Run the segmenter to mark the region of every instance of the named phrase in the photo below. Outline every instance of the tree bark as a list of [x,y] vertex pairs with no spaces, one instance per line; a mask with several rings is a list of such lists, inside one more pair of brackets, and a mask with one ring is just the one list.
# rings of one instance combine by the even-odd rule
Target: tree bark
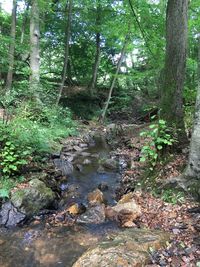
[[99,26],[100,28],[101,22],[101,7],[100,0],[98,0],[97,8],[96,13],[96,47],[95,62],[94,62],[92,78],[88,87],[91,94],[92,95],[95,88],[96,88],[97,78],[98,71],[100,63],[101,49],[100,45],[101,43],[101,36]]
[[193,130],[190,145],[190,149],[188,165],[185,172],[185,176],[187,177],[196,178],[200,180],[200,36],[199,34],[198,41],[199,45],[198,56],[198,84],[196,101],[196,105],[194,121]]
[[162,85],[161,102],[161,116],[171,125],[177,130],[178,140],[180,144],[187,142],[187,138],[185,130],[184,120],[183,101],[183,91],[185,74],[186,58],[187,39],[188,5],[188,0],[168,0],[167,8],[166,25],[166,50],[165,67],[163,81]]
[[20,43],[23,44],[24,40],[25,30],[28,19],[28,13],[30,5],[30,1],[28,1],[26,7],[23,20],[21,30],[21,34]]
[[123,47],[122,48],[120,57],[118,62],[116,71],[113,79],[111,85],[108,96],[106,103],[106,104],[102,113],[100,121],[101,119],[102,123],[105,119],[105,118],[107,111],[112,95],[113,90],[117,79],[120,68],[124,58],[126,47],[128,43],[129,37],[129,32],[126,36]]
[[13,76],[14,62],[15,44],[16,40],[16,20],[17,4],[17,0],[13,0],[12,17],[11,29],[10,38],[11,39],[9,48],[8,57],[8,71],[7,75],[6,84],[5,88],[7,93],[9,93],[10,92],[13,80]]
[[34,96],[35,100],[40,102],[38,91],[40,84],[40,62],[39,43],[40,34],[39,19],[39,11],[38,0],[32,0],[31,14],[30,19],[30,68],[31,72],[30,77],[30,87],[31,93]]
[[73,0],[70,0],[66,2],[68,2],[67,14],[68,20],[67,18],[67,23],[65,35],[66,42],[65,43],[65,56],[63,69],[62,78],[59,90],[59,93],[57,99],[56,105],[58,105],[60,101],[62,94],[64,86],[65,81],[66,79],[67,69],[69,57],[69,46],[71,30],[71,26],[72,8]]

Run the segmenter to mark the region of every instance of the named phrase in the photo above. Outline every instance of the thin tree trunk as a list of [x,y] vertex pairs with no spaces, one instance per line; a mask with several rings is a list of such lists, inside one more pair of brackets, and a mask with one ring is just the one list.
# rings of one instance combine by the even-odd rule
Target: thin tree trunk
[[198,178],[200,181],[200,34],[198,38],[199,43],[198,62],[198,84],[196,101],[196,105],[195,114],[194,123],[191,141],[190,144],[190,149],[188,165],[185,174],[185,176],[193,178]]
[[101,36],[99,30],[100,30],[99,28],[101,24],[101,7],[100,0],[98,0],[98,4],[96,12],[96,26],[97,30],[96,35],[96,47],[95,62],[94,62],[92,78],[88,87],[91,94],[93,94],[94,89],[96,88],[97,78],[98,71],[100,63],[101,49],[100,45],[101,41]]
[[30,5],[30,1],[29,0],[26,6],[26,9],[24,14],[23,23],[22,21],[21,33],[20,44],[23,44],[24,40],[25,30],[28,19],[28,13]]
[[129,37],[129,32],[126,36],[123,47],[121,51],[121,53],[117,66],[116,72],[112,81],[108,96],[106,103],[106,104],[102,113],[101,118],[102,123],[105,119],[106,113],[111,99],[113,90],[117,79],[120,68],[124,58],[126,47],[128,43]]
[[184,120],[183,101],[183,92],[185,73],[186,59],[187,37],[187,26],[188,20],[187,16],[188,10],[188,0],[168,0],[167,8],[166,29],[167,33],[166,38],[166,50],[165,67],[162,86],[161,101],[161,116],[171,125],[176,129],[178,135],[178,139],[180,144],[187,142],[187,138],[185,130]]
[[7,75],[6,84],[5,88],[7,93],[9,93],[11,89],[13,78],[14,60],[15,47],[16,37],[16,20],[17,4],[17,0],[13,0],[12,18],[11,28],[11,32],[10,36],[11,40],[9,48],[8,61],[8,71]]
[[37,102],[40,102],[40,97],[39,99],[38,91],[40,84],[40,63],[39,44],[40,33],[39,20],[39,11],[38,0],[32,0],[31,14],[30,19],[30,68],[31,72],[30,77],[30,90],[34,97]]
[[59,92],[56,104],[57,105],[59,104],[62,94],[64,86],[65,81],[66,79],[67,69],[69,57],[69,44],[70,40],[71,26],[72,8],[73,0],[69,0],[68,3],[67,14],[68,16],[66,29],[65,38],[66,39],[65,46],[65,56],[63,69],[62,78],[59,90]]

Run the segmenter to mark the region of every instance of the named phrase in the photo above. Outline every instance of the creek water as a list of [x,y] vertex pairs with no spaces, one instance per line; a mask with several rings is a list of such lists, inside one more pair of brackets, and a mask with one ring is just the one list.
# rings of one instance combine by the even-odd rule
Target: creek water
[[[51,226],[42,221],[38,225],[31,224],[10,229],[0,228],[0,267],[71,267],[81,254],[96,243],[114,232],[120,231],[115,223],[107,221],[100,224],[77,224],[71,227],[65,226]],[[89,209],[87,201],[87,195],[98,187],[99,184],[106,183],[108,187],[104,194],[108,204],[113,206],[115,203],[115,190],[119,182],[119,172],[115,171],[111,171],[100,173],[98,171],[99,165],[102,159],[109,156],[110,150],[104,139],[100,137],[95,139],[95,144],[84,150],[85,154],[77,155],[75,162],[83,167],[81,172],[75,168],[73,173],[65,180],[60,185],[63,191],[63,197],[62,201],[67,205],[70,201],[78,201],[84,204]],[[71,185],[77,187],[77,194],[74,196],[69,196],[67,192]],[[90,161],[84,165],[83,163],[86,158]]]

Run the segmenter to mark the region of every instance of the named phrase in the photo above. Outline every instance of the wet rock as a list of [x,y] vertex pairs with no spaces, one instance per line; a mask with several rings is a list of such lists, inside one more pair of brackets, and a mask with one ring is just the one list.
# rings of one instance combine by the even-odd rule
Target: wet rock
[[116,160],[112,159],[106,159],[104,163],[103,161],[103,165],[102,163],[103,167],[104,167],[111,170],[116,170],[118,167],[118,162]]
[[105,220],[105,207],[104,205],[100,205],[98,206],[92,207],[89,209],[77,219],[78,224],[79,223],[90,224],[99,224],[104,222]]
[[76,145],[72,147],[74,148],[73,149],[78,152],[82,151],[82,148],[77,145]]
[[84,204],[80,203],[75,203],[71,205],[70,206],[67,210],[67,212],[68,212],[72,215],[84,214],[82,213],[86,212],[86,206],[85,208]]
[[168,241],[169,237],[168,235],[162,232],[158,231],[137,229],[127,229],[119,233],[113,234],[111,240],[107,240],[99,243],[95,247],[91,248],[82,255],[72,267],[102,267],[100,266],[109,267],[117,266],[130,267],[139,267],[146,266],[150,260],[149,248],[153,249],[153,250],[161,248]]
[[88,152],[84,152],[84,151],[79,154],[84,157],[88,157],[92,154]]
[[11,202],[7,202],[3,204],[0,213],[0,225],[3,225],[7,227],[11,226],[15,226],[23,221],[26,217],[27,216],[23,213],[17,210],[17,209]]
[[51,154],[51,158],[54,159],[60,158],[60,152],[55,152]]
[[83,166],[81,164],[77,164],[76,167],[77,170],[81,172],[83,171]]
[[108,184],[105,182],[103,182],[98,185],[98,189],[102,191],[107,191],[108,189]]
[[86,158],[83,162],[84,166],[85,165],[91,164],[91,160],[87,159]]
[[101,204],[105,202],[103,193],[98,189],[97,189],[92,192],[88,194],[88,200],[90,205],[96,205]]
[[106,173],[106,172],[103,166],[99,166],[98,170],[97,168],[97,173],[102,174]]
[[62,175],[65,176],[71,175],[73,172],[73,167],[72,163],[64,159],[54,159],[54,164],[57,169],[61,171],[62,171]]
[[30,217],[31,216],[35,215],[41,210],[45,208],[47,208],[52,204],[55,199],[55,195],[53,191],[45,185],[46,184],[38,179],[34,179],[29,182],[29,187],[23,189],[19,189],[13,192],[11,196],[11,201],[16,208],[21,212],[25,214]]
[[85,143],[80,143],[79,146],[81,148],[87,148],[89,146]]

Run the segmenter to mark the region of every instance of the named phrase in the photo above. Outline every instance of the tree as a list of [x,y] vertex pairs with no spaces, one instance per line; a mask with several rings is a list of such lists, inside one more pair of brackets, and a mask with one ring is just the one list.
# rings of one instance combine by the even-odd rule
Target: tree
[[12,17],[11,27],[10,40],[10,44],[8,54],[8,69],[6,83],[5,89],[6,87],[6,92],[9,93],[11,89],[13,78],[13,77],[14,59],[16,35],[16,19],[17,5],[17,1],[15,0],[13,0]]
[[184,144],[187,140],[184,123],[183,100],[183,92],[185,72],[186,58],[187,36],[187,22],[188,4],[188,0],[168,0],[167,8],[166,23],[166,53],[164,73],[163,81],[161,91],[162,89],[161,104],[161,114],[163,118],[167,120],[170,125],[174,125],[177,131],[178,137],[180,144]]
[[119,71],[124,58],[125,52],[128,42],[130,33],[128,31],[128,34],[126,36],[121,52],[120,58],[119,58],[116,71],[111,84],[108,96],[105,107],[104,108],[101,116],[101,120],[104,121],[105,119],[106,114],[112,95],[112,94],[115,84],[116,83]]
[[100,62],[101,52],[101,35],[100,31],[101,19],[101,7],[100,0],[98,0],[96,12],[96,47],[95,62],[94,62],[92,78],[89,85],[89,90],[92,95],[94,90],[96,86],[98,70]]
[[200,179],[200,36],[199,34],[198,41],[199,48],[198,51],[198,83],[197,92],[196,103],[195,114],[194,123],[191,141],[190,144],[190,148],[189,159],[187,167],[185,172],[185,176],[188,177]]
[[57,102],[56,104],[58,105],[60,101],[62,94],[64,86],[64,85],[66,78],[67,70],[69,58],[69,48],[70,38],[71,26],[72,8],[73,1],[71,0],[70,0],[66,2],[68,2],[67,14],[67,22],[65,34],[65,40],[66,38],[65,45],[65,54],[63,70],[62,74],[62,78],[59,90],[58,99],[57,97]]
[[39,9],[38,0],[32,0],[31,12],[30,17],[30,72],[31,70],[30,77],[30,88],[31,92],[34,96],[35,100],[40,102],[39,96],[38,96],[37,92],[39,88],[40,82],[40,62],[39,43],[40,36],[39,17]]

